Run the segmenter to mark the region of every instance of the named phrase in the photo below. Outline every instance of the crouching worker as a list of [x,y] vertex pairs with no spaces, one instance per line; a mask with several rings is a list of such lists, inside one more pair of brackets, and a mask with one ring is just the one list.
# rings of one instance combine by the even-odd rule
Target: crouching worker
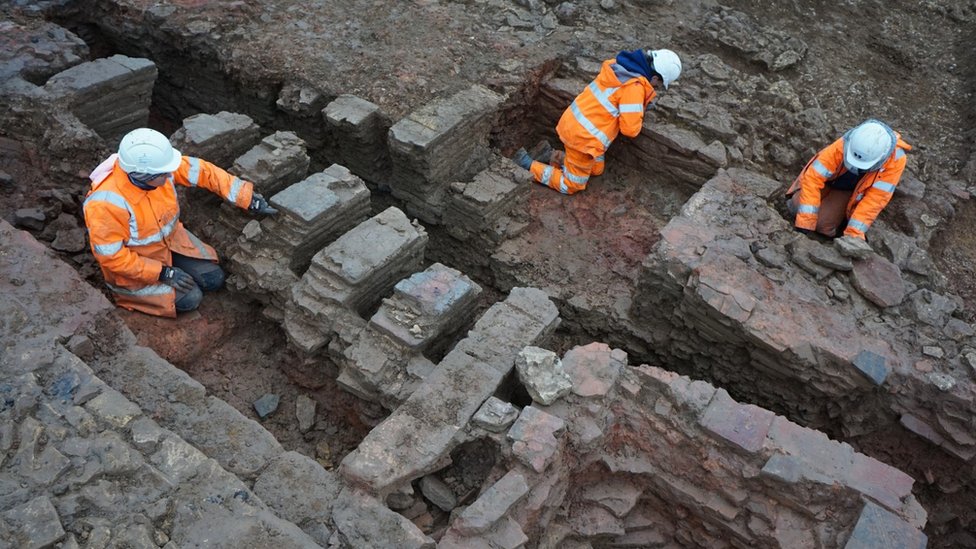
[[202,292],[220,289],[225,277],[214,249],[185,229],[180,221],[175,184],[191,187],[202,187],[243,209],[262,214],[276,213],[252,185],[203,160],[181,155],[160,132],[142,127],[123,136],[117,154],[112,155],[95,169],[90,176],[92,184],[83,206],[92,251],[100,266],[106,282],[120,307],[160,316],[175,317],[176,313],[196,309],[202,300]]
[[585,189],[590,177],[602,174],[604,170],[604,154],[619,133],[634,138],[640,133],[646,108],[656,97],[655,85],[666,88],[681,75],[681,60],[672,50],[663,49],[622,51],[614,58],[603,62],[600,73],[576,98],[559,119],[556,131],[565,148],[565,154],[555,151],[551,160],[533,161],[524,148],[517,151],[512,159],[520,166],[531,171],[535,181],[565,194],[573,194]]
[[787,191],[787,208],[795,217],[794,226],[803,232],[816,232],[829,237],[841,236],[865,239],[865,234],[892,197],[907,163],[906,152],[912,147],[887,125],[877,120],[869,119],[846,133],[812,158]]

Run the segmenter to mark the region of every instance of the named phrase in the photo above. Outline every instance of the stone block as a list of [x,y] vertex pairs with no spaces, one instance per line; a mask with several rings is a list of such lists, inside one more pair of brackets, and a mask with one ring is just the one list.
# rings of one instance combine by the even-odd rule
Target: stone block
[[247,152],[260,140],[260,127],[247,115],[223,111],[214,115],[203,113],[184,118],[182,126],[170,137],[170,142],[184,155],[198,157],[224,168],[231,166],[235,159]]
[[642,488],[628,479],[620,477],[612,477],[596,484],[588,486],[582,490],[581,500],[597,504],[607,509],[617,518],[625,518],[635,506],[643,492]]
[[529,487],[524,476],[519,472],[511,470],[479,496],[477,500],[462,511],[451,527],[459,533],[466,536],[482,533],[491,528],[509,513],[510,509],[518,503],[529,491]]
[[109,388],[105,390],[98,396],[88,402],[85,406],[95,417],[117,428],[125,427],[130,421],[143,413],[138,406],[127,399],[119,392]]
[[562,434],[566,423],[561,419],[540,410],[532,406],[527,406],[522,412],[508,433],[508,439],[513,442],[512,451],[517,458],[538,473],[542,473],[548,466],[554,457],[559,447],[558,437]]
[[862,350],[854,359],[852,363],[859,373],[860,373],[869,381],[876,386],[881,386],[884,382],[890,370],[886,365],[886,358],[869,350]]
[[829,486],[841,483],[838,479],[829,476],[817,470],[801,457],[797,457],[779,454],[775,454],[766,461],[760,473],[765,477],[775,479],[780,482],[791,484],[802,482],[813,482]]
[[593,505],[579,505],[573,509],[568,520],[574,531],[580,536],[587,538],[614,537],[626,534],[623,525],[623,521],[601,506]]
[[870,502],[866,502],[850,536],[844,546],[845,549],[922,549],[927,546],[927,536],[923,533],[893,513],[882,508]]
[[594,342],[584,346],[574,348],[567,352],[562,361],[565,370],[571,379],[573,384],[572,393],[582,397],[603,397],[609,394],[615,383],[623,367],[627,366],[627,353],[618,349],[612,349],[606,344]]
[[412,202],[427,203],[427,194],[435,189],[444,190],[451,182],[465,180],[487,166],[487,144],[493,115],[504,98],[479,84],[449,97],[434,100],[393,125],[389,133],[389,143],[395,176],[391,186],[394,195]]
[[873,458],[860,454],[854,454],[853,463],[845,480],[848,485],[888,508],[894,510],[899,510],[902,506],[904,499],[911,495],[911,489],[915,480],[903,472]]
[[516,359],[515,365],[519,379],[533,400],[543,405],[547,406],[571,391],[573,384],[563,368],[560,360],[552,351],[532,346],[527,346],[520,351]]
[[499,433],[506,430],[512,425],[519,415],[519,409],[509,403],[492,396],[488,398],[471,420],[474,424],[490,432]]
[[846,271],[852,270],[853,264],[851,260],[843,255],[834,248],[826,245],[818,245],[810,248],[809,252],[809,256],[812,261],[822,266],[833,270]]
[[74,115],[84,124],[109,141],[115,141],[130,130],[147,125],[152,92],[157,74],[156,65],[148,59],[130,58],[119,54],[74,66],[52,77],[45,85],[45,89],[57,96],[66,98]]
[[366,179],[377,183],[380,188],[389,189],[388,180],[391,161],[386,138],[390,128],[390,121],[377,105],[363,99],[350,95],[340,95],[323,109],[322,114],[337,157],[341,162]]
[[422,352],[463,326],[469,316],[474,301],[481,292],[480,286],[458,271],[445,266],[439,263],[435,263],[422,272],[416,273],[396,284],[393,297],[384,303],[369,322],[397,342],[415,351]]
[[656,123],[645,118],[644,125],[641,134],[683,155],[690,156],[694,155],[698,150],[705,148],[705,143],[696,133],[673,125]]
[[254,493],[282,518],[299,525],[327,520],[332,514],[336,499],[340,491],[340,485],[334,474],[324,469],[313,459],[295,452],[285,452],[269,464],[254,483]]
[[868,300],[882,308],[892,307],[901,303],[905,296],[905,287],[899,268],[892,263],[875,254],[864,259],[855,262],[852,273],[852,282],[855,288]]
[[426,499],[445,512],[451,512],[457,505],[457,496],[450,487],[439,478],[433,475],[427,475],[421,479],[420,484],[421,491]]
[[762,448],[768,432],[775,416],[772,412],[753,405],[736,403],[726,391],[719,389],[699,421],[703,427],[714,434],[723,438],[748,452],[755,452]]
[[347,488],[341,492],[335,504],[332,517],[337,529],[351,547],[376,548],[384,547],[408,549],[433,549],[436,545],[434,541],[422,533],[416,526],[403,516],[392,511],[380,501],[364,493]]
[[[377,304],[381,296],[386,293],[406,274],[416,271],[422,260],[427,237],[423,227],[412,224],[403,212],[392,207],[361,223],[312,257],[311,265],[299,284],[293,288],[293,299],[297,304],[313,313],[317,310],[314,301],[324,300],[334,302],[361,313]],[[370,242],[371,246],[363,246],[363,242]]]
[[[62,538],[65,533],[55,507],[47,496],[38,496],[24,504],[8,510],[1,515],[4,524],[0,524],[0,531],[6,543],[11,543],[10,547],[17,547],[27,549],[39,549],[51,546]],[[3,526],[10,530],[5,532]]]
[[781,451],[792,456],[820,472],[839,481],[843,481],[847,478],[854,459],[854,450],[848,445],[830,440],[824,433],[800,426],[780,416],[776,416],[769,429],[766,446],[771,449]]
[[452,351],[427,378],[423,384],[390,416],[371,431],[354,451],[343,460],[339,473],[352,482],[369,487],[373,492],[382,494],[436,469],[437,464],[453,449],[452,441],[485,399],[497,390],[505,374],[466,355]]
[[230,172],[253,183],[256,191],[268,198],[305,177],[310,161],[304,141],[292,132],[277,132],[268,136],[235,160]]

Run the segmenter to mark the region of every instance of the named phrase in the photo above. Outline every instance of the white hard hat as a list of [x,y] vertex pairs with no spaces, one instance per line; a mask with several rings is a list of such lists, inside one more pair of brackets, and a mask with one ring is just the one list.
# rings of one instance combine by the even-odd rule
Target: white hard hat
[[876,120],[868,120],[849,131],[844,140],[844,162],[848,169],[852,167],[860,171],[870,171],[880,166],[881,162],[892,153],[895,143],[895,138],[891,129],[883,123]]
[[160,132],[147,128],[140,128],[130,132],[123,137],[120,143],[118,152],[119,158],[119,166],[127,173],[159,174],[170,173],[174,171],[180,166],[181,158],[181,152],[172,147],[168,139]]
[[675,52],[668,49],[662,49],[658,50],[649,50],[647,53],[651,60],[655,71],[661,75],[665,89],[680,76],[682,65],[680,59]]

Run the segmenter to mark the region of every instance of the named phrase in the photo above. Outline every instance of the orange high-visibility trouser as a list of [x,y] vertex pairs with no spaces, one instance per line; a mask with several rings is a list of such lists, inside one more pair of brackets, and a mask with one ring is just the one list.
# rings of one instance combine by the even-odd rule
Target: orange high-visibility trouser
[[572,149],[567,147],[562,168],[535,161],[531,165],[530,169],[535,181],[547,186],[564,194],[572,194],[584,190],[588,182],[589,177],[602,174],[605,166],[603,154],[595,158],[586,153]]

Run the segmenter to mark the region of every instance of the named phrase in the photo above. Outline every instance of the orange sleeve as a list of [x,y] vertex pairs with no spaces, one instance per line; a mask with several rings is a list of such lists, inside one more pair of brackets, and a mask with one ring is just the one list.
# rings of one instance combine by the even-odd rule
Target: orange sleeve
[[900,147],[885,164],[875,178],[870,187],[863,191],[864,195],[855,207],[851,214],[844,235],[864,238],[867,231],[891,199],[907,164],[907,157]]
[[105,200],[96,191],[84,203],[84,215],[89,234],[91,249],[96,259],[104,269],[122,277],[140,281],[149,284],[158,280],[163,264],[155,259],[147,258],[132,251],[125,244],[131,237],[129,228],[130,216],[127,210]]
[[174,174],[174,181],[187,187],[200,187],[208,190],[243,209],[249,207],[253,194],[253,184],[229,173],[217,166],[204,160],[195,157],[183,156],[180,167]]
[[815,231],[819,215],[822,191],[827,181],[835,177],[843,163],[843,140],[839,139],[818,153],[808,164],[800,176],[799,204],[795,222],[795,227]]
[[619,101],[617,107],[620,113],[619,118],[620,133],[629,137],[636,137],[640,133],[643,123],[643,118],[646,105],[645,96],[643,86],[636,80],[631,83],[624,86],[615,94]]

